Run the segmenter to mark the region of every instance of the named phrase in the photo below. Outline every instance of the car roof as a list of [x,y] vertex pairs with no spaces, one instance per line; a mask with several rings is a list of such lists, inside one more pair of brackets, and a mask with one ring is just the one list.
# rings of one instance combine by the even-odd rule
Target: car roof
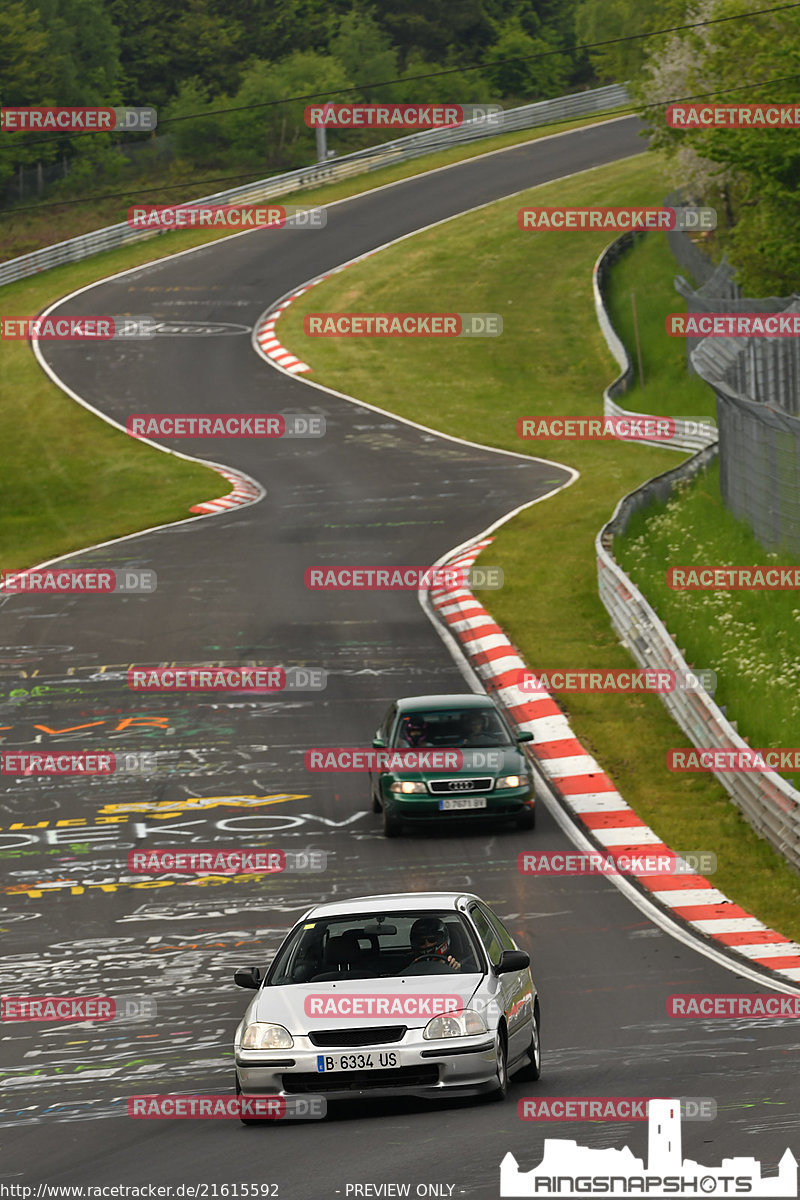
[[399,712],[407,712],[423,708],[428,710],[437,709],[447,709],[455,707],[464,708],[496,709],[495,703],[485,694],[464,693],[462,694],[427,695],[400,698],[396,701]]
[[472,894],[461,892],[408,892],[356,897],[318,905],[308,911],[304,916],[317,918],[395,910],[425,910],[434,909],[457,910],[459,901],[480,899]]

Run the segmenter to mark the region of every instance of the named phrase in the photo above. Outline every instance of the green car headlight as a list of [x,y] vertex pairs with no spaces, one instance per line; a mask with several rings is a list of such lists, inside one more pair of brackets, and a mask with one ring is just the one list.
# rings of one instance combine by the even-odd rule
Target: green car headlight
[[247,1027],[242,1038],[241,1048],[251,1050],[278,1049],[289,1049],[294,1045],[292,1036],[283,1026],[260,1022],[254,1022]]
[[427,787],[424,781],[417,781],[403,780],[401,781],[395,781],[391,784],[389,789],[392,793],[404,795],[421,794],[427,794]]
[[496,788],[516,788],[521,786],[526,782],[520,775],[510,775],[498,778],[496,782]]
[[471,1036],[488,1032],[487,1026],[482,1016],[474,1010],[467,1009],[434,1017],[427,1025],[423,1033],[423,1038],[429,1040],[454,1037]]

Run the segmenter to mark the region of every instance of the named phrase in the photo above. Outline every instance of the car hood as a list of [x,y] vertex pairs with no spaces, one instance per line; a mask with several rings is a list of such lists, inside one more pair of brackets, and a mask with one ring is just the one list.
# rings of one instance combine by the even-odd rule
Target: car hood
[[357,997],[425,997],[429,1000],[436,996],[458,997],[459,1007],[467,1007],[483,978],[480,973],[430,975],[410,975],[391,978],[327,981],[262,988],[248,1010],[247,1023],[260,1021],[282,1025],[293,1034],[301,1035],[310,1029],[351,1029],[402,1024],[412,1028],[424,1027],[436,1011],[420,1016],[394,1013],[387,1016],[365,1015],[355,1016],[306,1014],[306,1001],[322,997],[323,1001],[344,998],[346,1003]]

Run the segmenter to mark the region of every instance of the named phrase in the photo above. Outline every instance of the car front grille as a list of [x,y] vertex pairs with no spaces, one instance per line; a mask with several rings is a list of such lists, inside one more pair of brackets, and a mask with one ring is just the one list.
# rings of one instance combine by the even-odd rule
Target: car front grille
[[494,782],[492,777],[465,777],[450,779],[431,779],[428,783],[431,794],[439,794],[456,795],[490,791]]
[[299,1094],[303,1093],[322,1094],[329,1092],[381,1089],[388,1087],[424,1087],[437,1085],[439,1081],[439,1067],[434,1065],[422,1065],[382,1070],[369,1070],[346,1072],[290,1073],[282,1076],[283,1091],[290,1094]]
[[407,1026],[401,1026],[363,1028],[355,1029],[324,1030],[310,1031],[308,1036],[313,1045],[320,1047],[351,1047],[384,1044],[401,1041],[407,1030]]

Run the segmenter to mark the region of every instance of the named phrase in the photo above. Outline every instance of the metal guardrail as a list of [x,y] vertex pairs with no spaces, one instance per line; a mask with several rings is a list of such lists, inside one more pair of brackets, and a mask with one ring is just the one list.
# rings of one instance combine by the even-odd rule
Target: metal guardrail
[[[182,204],[203,204],[258,203],[296,191],[347,178],[457,145],[504,133],[604,111],[629,103],[630,98],[624,85],[616,84],[538,102],[505,111],[499,128],[482,119],[471,120],[458,127],[420,132],[340,157],[193,200],[176,202]],[[74,262],[106,250],[161,235],[170,231],[133,229],[123,222],[33,252],[0,264],[0,286],[66,263]]]
[[[719,449],[716,443],[707,445],[686,462],[654,478],[624,497],[618,504],[610,521],[603,526],[595,540],[598,569],[598,592],[622,644],[626,646],[639,666],[668,669],[683,673],[692,670],[661,620],[613,557],[613,536],[623,533],[633,512],[655,499],[664,502],[678,481],[690,479],[713,459]],[[753,829],[770,843],[796,869],[800,869],[800,793],[774,771],[742,773],[718,771],[714,773]],[[658,694],[673,718],[697,748],[748,749],[748,744],[737,732],[705,689],[699,688]],[[603,302],[602,294],[596,286],[599,321],[610,348],[623,371],[615,384],[630,376],[632,368],[624,347],[613,329]],[[606,266],[621,239],[605,250],[595,266],[595,280],[598,276],[598,265]]]
[[[614,330],[605,306],[604,291],[609,268],[633,243],[635,238],[642,236],[640,232],[628,232],[623,234],[603,250],[593,267],[593,289],[597,319],[610,350],[622,372],[603,391],[603,411],[605,416],[616,416],[634,419],[643,419],[647,415],[627,410],[615,402],[614,397],[626,393],[633,379],[633,367],[625,347]],[[717,431],[714,424],[702,425],[675,418],[675,435],[669,442],[663,441],[641,442],[645,444],[680,451],[698,451],[717,442]]]

